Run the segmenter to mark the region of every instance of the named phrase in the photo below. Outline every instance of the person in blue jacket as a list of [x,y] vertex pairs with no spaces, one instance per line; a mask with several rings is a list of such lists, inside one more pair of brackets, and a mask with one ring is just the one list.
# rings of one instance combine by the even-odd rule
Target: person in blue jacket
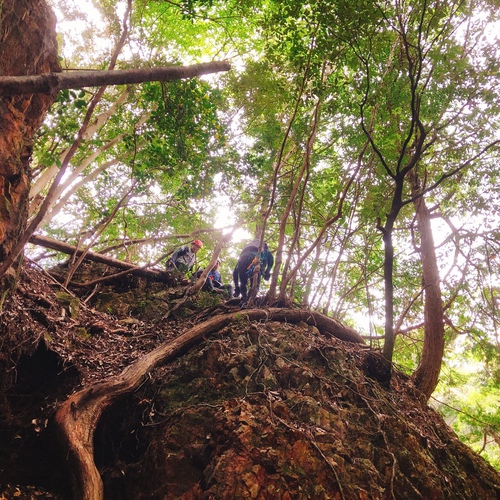
[[235,287],[234,296],[237,297],[241,294],[243,302],[247,300],[247,288],[248,280],[252,277],[255,266],[260,263],[260,272],[258,278],[258,287],[261,275],[266,280],[270,279],[271,270],[274,264],[274,258],[266,242],[263,246],[262,250],[259,254],[260,239],[255,239],[244,247],[241,253],[233,273],[233,278]]
[[[206,279],[201,291],[206,291],[215,293],[219,293],[223,294],[227,291],[228,298],[230,298],[232,294],[232,286],[223,284],[221,274],[219,270],[220,266],[220,261],[218,258],[213,268],[209,272]],[[204,270],[197,271],[197,277],[199,277]]]

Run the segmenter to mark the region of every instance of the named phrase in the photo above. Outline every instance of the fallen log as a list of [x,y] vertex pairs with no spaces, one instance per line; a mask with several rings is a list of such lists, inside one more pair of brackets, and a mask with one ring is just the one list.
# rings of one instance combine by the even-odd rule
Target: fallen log
[[333,319],[312,311],[271,308],[264,310],[260,309],[248,310],[215,317],[192,328],[174,340],[160,346],[123,370],[121,374],[114,376],[85,388],[69,397],[59,408],[55,417],[56,426],[71,470],[74,491],[73,498],[84,500],[102,500],[104,492],[102,480],[94,461],[94,449],[93,442],[95,429],[103,412],[119,398],[139,388],[151,370],[162,364],[172,361],[209,335],[236,321],[278,321],[292,323],[304,322],[317,327],[322,334],[335,337],[348,342],[365,343],[357,332]]
[[[123,261],[94,252],[89,251],[85,253],[85,258],[91,261],[108,265],[109,266],[141,276],[161,280],[165,279],[166,275],[164,271],[137,266],[137,265]],[[72,245],[55,240],[49,237],[38,235],[32,235],[29,240],[30,243],[47,248],[65,253],[69,255],[73,255],[80,256],[84,251]]]

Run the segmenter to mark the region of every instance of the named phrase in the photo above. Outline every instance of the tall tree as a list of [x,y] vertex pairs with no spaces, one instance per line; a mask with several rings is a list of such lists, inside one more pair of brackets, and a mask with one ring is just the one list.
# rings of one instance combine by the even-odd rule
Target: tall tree
[[[366,67],[366,94],[361,108],[363,112],[369,98],[383,95],[387,105],[380,107],[379,120],[391,124],[389,130],[395,134],[395,141],[392,146],[387,147],[387,131],[371,129],[362,121],[363,128],[386,173],[393,182],[392,202],[384,224],[379,226],[383,234],[385,250],[384,278],[385,282],[385,334],[384,355],[391,361],[394,344],[394,313],[393,266],[394,261],[393,232],[397,218],[405,205],[414,200],[420,229],[422,264],[425,285],[424,320],[425,327],[423,363],[419,367],[415,380],[429,397],[435,387],[443,350],[443,326],[442,305],[435,302],[440,300],[439,281],[430,225],[423,201],[415,198],[434,189],[476,161],[497,144],[493,134],[476,134],[476,146],[471,148],[470,139],[461,143],[451,129],[464,126],[470,119],[465,107],[476,103],[481,110],[481,98],[476,89],[469,89],[468,78],[449,69],[449,62],[441,59],[438,47],[446,47],[449,54],[461,46],[456,64],[475,73],[486,81],[490,79],[488,66],[479,69],[476,61],[477,53],[468,46],[468,41],[460,38],[456,33],[460,25],[467,22],[469,11],[463,11],[459,5],[433,7],[424,2],[418,8],[398,5],[395,10],[387,4],[383,13],[389,29],[394,31],[394,57],[387,58],[386,75],[394,75],[396,68],[401,68],[400,75],[389,91],[389,82],[375,83],[376,73],[372,70],[377,57],[371,52],[368,58],[360,54],[360,59]],[[434,151],[454,145],[457,162],[447,161],[442,169],[426,167],[427,186],[418,193],[411,190],[411,181],[406,188],[408,176],[416,180],[416,170],[428,162],[427,157],[431,156],[435,159]],[[475,114],[479,123],[486,119],[491,110]],[[436,356],[431,363],[430,356]]]
[[444,349],[444,311],[442,298],[439,272],[431,223],[431,216],[422,193],[422,188],[416,174],[412,170],[410,177],[420,240],[420,248],[422,271],[422,277],[424,293],[424,343],[420,362],[413,376],[416,385],[429,399],[438,383]]
[[[25,230],[28,211],[28,196],[31,182],[30,161],[34,136],[55,97],[55,93],[2,96],[0,102],[0,267],[4,262]],[[57,58],[57,49],[55,29],[55,17],[44,0],[3,0],[0,10],[0,76],[21,75],[31,75],[61,71]],[[9,272],[0,274],[0,308],[6,295],[14,284],[18,259]]]
[[[494,97],[498,87],[498,61],[493,44],[484,41],[487,22],[495,16],[494,6],[478,2],[445,4],[424,2],[384,2],[374,5],[360,1],[353,10],[351,2],[320,2],[313,7],[292,1],[270,3],[268,24],[270,60],[283,62],[287,72],[296,96],[301,96],[300,78],[305,67],[310,68],[309,92],[302,102],[313,96],[319,81],[317,68],[327,61],[333,66],[332,52],[339,57],[334,61],[342,71],[332,72],[330,80],[333,84],[322,89],[322,99],[331,104],[321,111],[324,122],[328,124],[328,112],[335,113],[337,124],[344,118],[346,124],[357,119],[372,151],[363,158],[363,174],[366,178],[364,210],[358,216],[378,216],[384,247],[385,339],[383,351],[388,361],[392,361],[396,338],[395,326],[404,323],[405,312],[416,307],[415,301],[402,310],[398,320],[395,314],[402,293],[401,281],[395,281],[397,243],[403,242],[402,232],[411,218],[410,206],[418,210],[421,236],[425,238],[424,210],[420,198],[434,190],[437,198],[452,178],[486,158],[498,145],[492,124],[497,111]],[[435,386],[443,351],[443,319],[439,311],[432,311],[439,294],[424,301],[423,313],[425,326],[424,355],[415,379],[428,397]],[[435,282],[436,261],[430,240],[420,245],[427,283]],[[280,227],[284,227],[291,210],[294,190],[285,191],[282,183],[277,189],[287,203],[274,203],[274,215],[282,214]],[[346,125],[342,144],[330,142],[330,148],[345,151],[360,138]],[[292,283],[288,265],[282,270],[274,269],[273,287],[281,271],[281,297],[287,282]],[[419,193],[413,193],[409,175],[422,175],[426,184]],[[278,252],[295,240],[282,230]],[[339,81],[352,91],[348,96],[339,92]],[[324,128],[316,134],[321,141],[326,134]],[[298,142],[299,128],[295,126],[293,139]],[[289,135],[284,122],[281,130],[285,138]],[[311,166],[311,178],[320,163]],[[433,352],[436,358],[430,363],[428,352]],[[308,111],[304,105],[300,110],[304,117]],[[320,148],[318,139],[312,156]],[[312,39],[315,45],[313,55],[310,50]],[[358,112],[353,108],[356,101],[360,104]],[[294,121],[301,123],[301,117],[294,115]],[[337,104],[339,96],[343,96],[342,105]],[[434,260],[432,274],[428,263]],[[303,213],[297,204],[296,214]],[[483,13],[475,18],[479,8]],[[280,172],[280,181],[286,177]]]

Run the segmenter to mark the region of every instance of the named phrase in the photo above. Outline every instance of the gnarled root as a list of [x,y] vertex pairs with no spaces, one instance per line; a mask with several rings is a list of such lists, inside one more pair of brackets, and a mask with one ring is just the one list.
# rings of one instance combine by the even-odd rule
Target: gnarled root
[[289,323],[304,322],[317,327],[322,334],[333,336],[345,341],[360,343],[364,343],[361,337],[358,333],[334,320],[315,312],[299,310],[273,308],[265,310],[261,309],[248,310],[214,317],[192,328],[174,340],[162,345],[123,370],[121,374],[92,385],[70,396],[59,408],[55,417],[57,427],[71,471],[75,498],[85,500],[103,500],[103,483],[94,461],[93,439],[95,430],[103,411],[120,397],[133,391],[141,385],[150,371],[160,364],[172,361],[212,333],[220,330],[232,322],[245,320],[252,321],[285,321]]

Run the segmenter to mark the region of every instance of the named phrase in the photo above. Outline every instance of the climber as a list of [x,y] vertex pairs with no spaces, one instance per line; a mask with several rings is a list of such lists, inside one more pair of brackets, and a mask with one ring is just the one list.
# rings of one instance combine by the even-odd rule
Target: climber
[[177,270],[183,274],[185,274],[192,269],[196,261],[196,253],[203,247],[203,243],[197,239],[190,243],[190,246],[186,245],[176,248],[174,252],[166,264],[166,270]]
[[259,255],[260,239],[255,239],[244,247],[233,272],[233,278],[235,286],[234,296],[237,297],[241,294],[243,303],[247,301],[247,286],[248,280],[252,278],[256,264],[260,264],[260,271],[257,280],[257,289],[260,282],[260,276],[263,276],[265,280],[270,280],[270,273],[274,263],[274,258],[266,243],[263,244],[263,248]]

